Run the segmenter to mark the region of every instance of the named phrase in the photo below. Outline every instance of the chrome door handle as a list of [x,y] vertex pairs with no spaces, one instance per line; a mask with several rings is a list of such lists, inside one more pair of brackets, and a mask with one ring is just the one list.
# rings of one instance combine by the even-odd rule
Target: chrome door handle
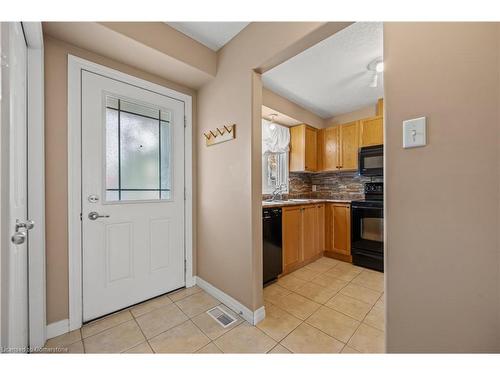
[[15,230],[15,232],[18,232],[22,229],[29,230],[33,229],[35,224],[33,220],[20,221],[18,218],[16,221]]
[[108,218],[111,216],[109,215],[100,215],[96,212],[91,212],[88,214],[88,218],[91,220],[95,220],[99,218]]

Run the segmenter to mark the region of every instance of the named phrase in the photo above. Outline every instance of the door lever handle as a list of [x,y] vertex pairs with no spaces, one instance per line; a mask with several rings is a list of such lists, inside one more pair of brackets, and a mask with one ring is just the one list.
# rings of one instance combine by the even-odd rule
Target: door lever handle
[[108,218],[111,216],[109,215],[100,215],[96,212],[91,212],[88,214],[88,218],[91,220],[95,220],[99,218]]

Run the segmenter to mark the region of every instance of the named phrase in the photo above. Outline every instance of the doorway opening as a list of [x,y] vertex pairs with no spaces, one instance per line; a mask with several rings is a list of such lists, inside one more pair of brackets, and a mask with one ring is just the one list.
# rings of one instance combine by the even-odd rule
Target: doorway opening
[[383,66],[383,24],[376,22],[356,22],[263,74],[262,141],[263,263],[264,301],[269,305],[301,320],[306,328],[337,342],[338,351],[381,352],[385,350],[384,257],[384,93]]

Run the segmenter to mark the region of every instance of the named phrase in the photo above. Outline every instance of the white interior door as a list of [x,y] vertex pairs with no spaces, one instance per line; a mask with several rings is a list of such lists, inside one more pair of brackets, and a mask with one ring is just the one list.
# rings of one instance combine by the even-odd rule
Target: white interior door
[[2,147],[7,146],[9,152],[2,155],[8,157],[8,185],[1,188],[6,191],[8,209],[6,221],[8,225],[6,242],[8,241],[6,260],[7,265],[8,295],[7,311],[8,321],[7,347],[16,350],[27,350],[28,344],[28,255],[27,232],[31,226],[27,226],[27,48],[21,24],[16,22],[2,24],[2,55],[4,62],[2,69],[2,124]]
[[83,321],[87,321],[181,287],[185,285],[184,214],[184,103],[166,96],[119,81],[86,71],[82,71],[82,199]]

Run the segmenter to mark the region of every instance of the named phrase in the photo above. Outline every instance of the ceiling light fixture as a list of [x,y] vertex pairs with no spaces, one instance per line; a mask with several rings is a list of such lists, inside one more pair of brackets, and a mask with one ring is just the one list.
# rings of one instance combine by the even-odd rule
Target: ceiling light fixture
[[370,82],[368,86],[374,88],[378,87],[378,75],[384,71],[384,65],[383,61],[381,57],[379,57],[369,63],[367,67],[367,70],[372,73],[372,77]]

